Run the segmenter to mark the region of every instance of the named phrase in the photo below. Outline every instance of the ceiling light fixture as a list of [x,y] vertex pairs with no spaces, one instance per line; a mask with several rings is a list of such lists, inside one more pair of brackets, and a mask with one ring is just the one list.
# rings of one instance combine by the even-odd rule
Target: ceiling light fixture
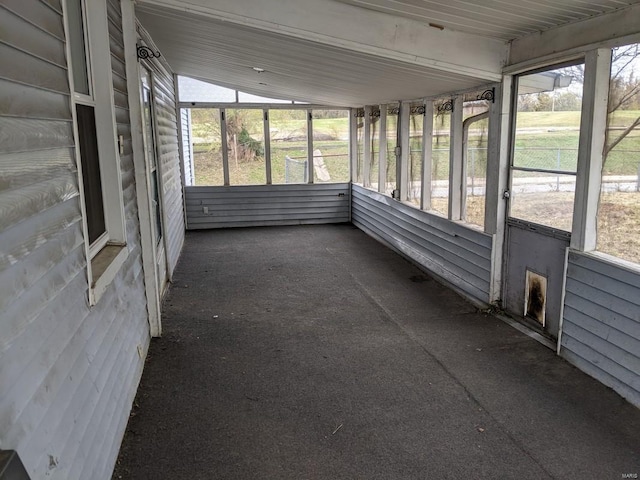
[[252,67],[252,71],[253,70],[258,73],[262,73],[266,71],[262,68],[258,67]]

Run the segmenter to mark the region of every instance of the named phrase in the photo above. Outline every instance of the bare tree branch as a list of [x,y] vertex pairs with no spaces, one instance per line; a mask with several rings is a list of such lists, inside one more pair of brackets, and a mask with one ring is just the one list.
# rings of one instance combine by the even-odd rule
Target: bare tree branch
[[640,124],[640,116],[634,120],[634,122],[625,129],[613,142],[607,144],[604,150],[605,157],[607,157],[610,152],[632,131]]

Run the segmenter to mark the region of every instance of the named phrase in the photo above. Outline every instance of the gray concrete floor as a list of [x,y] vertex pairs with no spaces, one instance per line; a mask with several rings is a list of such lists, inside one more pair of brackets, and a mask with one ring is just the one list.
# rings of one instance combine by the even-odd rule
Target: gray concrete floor
[[351,225],[335,225],[190,232],[163,309],[164,336],[153,341],[114,477],[128,479],[566,479],[621,479],[625,473],[640,473],[640,411],[527,336],[495,318],[477,311],[472,305]]

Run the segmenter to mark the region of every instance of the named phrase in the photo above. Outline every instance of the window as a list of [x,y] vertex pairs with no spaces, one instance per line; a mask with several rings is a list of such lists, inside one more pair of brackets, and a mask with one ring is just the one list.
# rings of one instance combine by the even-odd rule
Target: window
[[452,99],[441,99],[434,102],[432,145],[431,207],[432,210],[446,216],[448,215],[449,181],[450,145],[450,131]]
[[566,231],[571,231],[572,226],[582,102],[582,84],[576,76],[582,65],[576,65],[523,75],[517,78],[517,101],[516,124],[513,144],[510,215],[523,220]]
[[398,140],[398,126],[399,104],[387,105],[386,130],[385,134],[387,141],[387,155],[385,176],[386,182],[384,193],[392,195],[394,190],[397,188],[396,180],[397,172],[397,166],[396,147],[399,145]]
[[269,110],[270,147],[271,153],[272,183],[277,184],[304,183],[308,182],[308,141],[307,110],[279,110]]
[[368,138],[370,154],[369,165],[369,177],[367,185],[372,189],[378,191],[379,185],[379,159],[380,133],[380,111],[378,106],[373,106],[370,115],[369,140]]
[[313,129],[313,151],[314,183],[349,182],[350,178],[349,149],[349,110],[315,109],[312,113]]
[[489,102],[485,100],[476,100],[482,92],[475,92],[466,96],[463,105],[463,156],[464,160],[463,173],[463,186],[462,219],[471,224],[480,228],[484,228],[485,207],[487,158],[489,119]]
[[640,263],[640,44],[636,43],[612,49],[612,58],[606,139],[604,152],[600,198],[597,221],[597,250],[636,263]]
[[356,118],[356,143],[357,149],[356,170],[353,174],[353,182],[362,185],[364,182],[364,164],[365,160],[364,155],[364,146],[367,139],[364,138],[364,123],[365,111],[362,107],[353,111]]
[[263,110],[253,109],[225,109],[225,116],[229,175],[229,185],[261,185],[266,184],[266,167],[265,160]]
[[409,202],[419,207],[421,203],[422,189],[423,146],[423,139],[424,105],[420,104],[411,105],[409,125],[409,160],[408,183],[407,193]]
[[194,184],[198,186],[219,186],[224,185],[224,175],[221,126],[221,109],[207,108],[190,109],[191,129],[191,138],[193,153]]
[[92,305],[96,303],[123,263],[129,253],[125,245],[126,237],[118,153],[116,147],[117,136],[113,106],[113,93],[106,6],[104,2],[91,3],[92,9],[87,9],[83,0],[67,0],[65,6],[65,17],[68,40],[69,80],[73,88],[72,102],[75,119],[77,161],[81,194],[81,202],[85,223],[85,243],[89,259],[87,266],[90,281],[89,300]]

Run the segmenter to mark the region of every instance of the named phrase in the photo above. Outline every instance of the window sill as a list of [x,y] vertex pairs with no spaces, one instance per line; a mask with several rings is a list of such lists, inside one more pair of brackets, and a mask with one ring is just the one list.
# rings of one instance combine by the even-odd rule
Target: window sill
[[89,293],[89,301],[91,306],[96,305],[121,268],[128,256],[128,247],[119,245],[107,245],[96,254],[91,261],[92,281],[91,287]]

